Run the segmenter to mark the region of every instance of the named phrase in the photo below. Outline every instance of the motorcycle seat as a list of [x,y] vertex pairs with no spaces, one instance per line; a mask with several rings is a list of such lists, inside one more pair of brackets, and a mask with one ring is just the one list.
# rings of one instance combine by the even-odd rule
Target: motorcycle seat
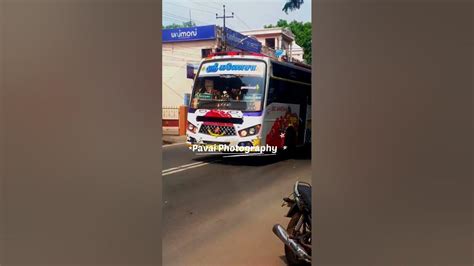
[[299,185],[298,188],[298,192],[300,193],[301,197],[305,204],[309,209],[311,212],[312,204],[312,190],[310,186],[303,185]]

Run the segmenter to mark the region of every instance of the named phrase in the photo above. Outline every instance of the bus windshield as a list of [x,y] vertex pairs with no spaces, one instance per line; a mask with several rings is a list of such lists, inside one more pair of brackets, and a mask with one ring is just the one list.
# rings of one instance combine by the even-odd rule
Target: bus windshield
[[195,82],[191,104],[191,108],[236,110],[241,111],[261,111],[264,97],[265,85],[265,63],[261,62],[240,60],[240,61],[222,61],[206,63],[202,65],[201,70]]

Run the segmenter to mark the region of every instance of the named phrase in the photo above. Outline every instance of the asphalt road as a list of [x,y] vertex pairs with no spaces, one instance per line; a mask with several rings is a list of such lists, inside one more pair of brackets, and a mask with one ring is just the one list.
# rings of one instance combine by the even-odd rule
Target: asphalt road
[[311,176],[311,160],[308,152],[300,151],[295,158],[286,160],[273,156],[258,158],[224,158],[220,156],[204,155],[195,155],[184,145],[164,146],[163,153],[163,221],[162,225],[163,235],[163,265],[286,265],[284,257],[283,245],[272,232],[272,227],[276,222],[286,226],[289,220],[284,216],[289,208],[281,206],[282,198],[290,194],[295,181],[300,180],[310,182]]

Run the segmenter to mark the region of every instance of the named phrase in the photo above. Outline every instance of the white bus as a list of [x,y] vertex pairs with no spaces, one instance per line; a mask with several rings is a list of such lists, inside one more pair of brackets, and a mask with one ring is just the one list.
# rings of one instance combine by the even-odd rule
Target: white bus
[[262,146],[267,145],[284,149],[290,149],[307,144],[311,142],[311,69],[307,65],[284,62],[279,61],[261,54],[236,52],[227,52],[212,55],[202,60],[195,78],[187,118],[187,144],[218,144],[244,146]]

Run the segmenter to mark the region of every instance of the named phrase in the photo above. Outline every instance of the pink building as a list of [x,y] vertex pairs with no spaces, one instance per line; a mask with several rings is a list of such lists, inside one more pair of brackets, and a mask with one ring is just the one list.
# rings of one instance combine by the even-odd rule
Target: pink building
[[262,51],[264,53],[269,53],[273,54],[277,50],[285,50],[287,57],[291,58],[295,61],[303,61],[303,52],[302,48],[295,43],[295,37],[293,33],[289,30],[284,28],[278,27],[273,28],[268,28],[253,30],[241,31],[242,34],[255,37],[259,42],[263,44]]

